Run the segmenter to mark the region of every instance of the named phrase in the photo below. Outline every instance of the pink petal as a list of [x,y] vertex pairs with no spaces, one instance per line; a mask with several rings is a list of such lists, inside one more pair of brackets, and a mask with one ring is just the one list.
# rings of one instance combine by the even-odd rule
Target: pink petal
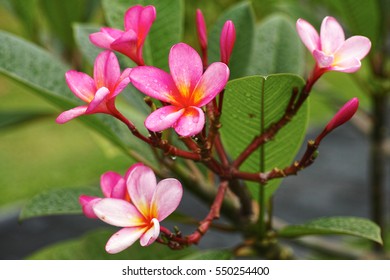
[[105,248],[108,253],[113,254],[118,253],[126,249],[131,246],[134,242],[140,238],[145,231],[147,229],[143,227],[131,227],[129,228],[124,228],[120,230],[113,235],[111,237],[108,241]]
[[321,42],[321,50],[325,52],[327,54],[332,54],[344,43],[345,39],[344,31],[343,30],[341,26],[337,21],[337,20],[332,17],[329,16],[324,18],[321,25],[321,30],[320,34]]
[[371,43],[369,39],[363,36],[354,36],[349,38],[348,38],[341,47],[337,51],[335,54],[335,64],[338,64],[340,62],[351,59],[351,58],[355,58],[359,60],[363,59],[368,53],[369,52],[371,47]]
[[145,127],[152,131],[159,132],[174,126],[174,125],[177,121],[183,114],[185,109],[181,109],[175,106],[165,106],[150,114],[145,121]]
[[312,25],[306,21],[302,19],[298,19],[296,23],[297,32],[305,46],[306,46],[311,53],[316,49],[320,49],[320,39],[318,33]]
[[180,136],[185,137],[193,136],[197,134],[202,131],[203,128],[205,123],[205,118],[204,113],[200,108],[194,107],[188,107],[187,109],[186,107],[184,114],[182,115],[174,126],[175,130]]
[[121,37],[117,38],[111,45],[111,48],[127,56],[135,62],[137,63],[138,62],[137,49],[137,35],[133,30],[129,30],[125,32],[124,32]]
[[160,232],[160,225],[158,220],[154,218],[153,218],[151,222],[152,224],[153,222],[153,226],[148,229],[140,238],[140,242],[141,246],[148,246],[154,242],[158,237]]
[[59,115],[56,119],[56,122],[59,124],[63,124],[73,119],[86,113],[87,107],[88,106],[79,106],[72,109],[65,111]]
[[127,171],[124,178],[125,178],[125,182],[127,182],[127,180],[136,167],[140,166],[144,166],[145,165],[141,162],[137,163],[136,163],[131,166],[130,167]]
[[203,66],[202,61],[199,55],[193,48],[188,45],[183,43],[180,43],[173,46],[170,51],[169,58],[169,66],[172,77],[175,83],[177,88],[184,99],[188,99],[202,75],[203,71]]
[[228,64],[234,47],[234,45],[236,38],[236,32],[235,27],[232,21],[228,19],[225,23],[222,30],[220,40],[220,50],[221,62]]
[[207,37],[207,32],[205,20],[203,15],[200,9],[197,9],[196,12],[196,21],[197,33],[199,42],[202,49],[207,49],[207,42],[208,44]]
[[[103,195],[107,198],[120,198],[124,197],[125,189],[125,183],[121,175],[115,172],[110,171],[103,174],[100,179],[101,191],[102,189]],[[120,187],[123,183],[123,195],[122,197],[118,196],[112,196],[113,190]]]
[[351,73],[355,72],[360,69],[361,65],[361,63],[359,59],[355,58],[350,58],[350,59],[339,62],[328,69],[331,70],[338,71],[340,72]]
[[113,92],[111,97],[114,97],[118,95],[130,82],[130,78],[129,76],[132,69],[130,68],[126,68],[122,73],[118,80],[117,79],[117,84],[116,84],[114,92]]
[[149,213],[150,207],[152,200],[156,187],[156,178],[154,173],[152,169],[143,165],[135,167],[129,176],[126,183],[128,192],[130,196],[132,202],[143,216],[149,219]]
[[179,95],[176,87],[171,75],[155,67],[149,66],[140,66],[132,69],[130,76],[131,83],[139,90],[145,94],[151,97],[167,103],[175,103],[175,101]]
[[211,101],[214,97],[224,89],[229,78],[229,69],[226,64],[219,62],[215,62],[210,65],[205,72],[201,78],[196,86],[192,95],[193,104],[196,106],[201,107],[205,105]]
[[110,93],[109,89],[105,88],[107,87],[102,87],[97,91],[93,99],[89,105],[86,111],[87,114],[96,113],[100,112],[101,113],[109,113],[109,112],[106,106],[106,103],[109,97]]
[[79,198],[79,202],[82,207],[82,210],[85,216],[89,218],[98,218],[96,215],[93,210],[93,205],[102,199],[98,197],[97,197],[82,195]]
[[112,92],[120,76],[120,68],[118,60],[113,52],[107,50],[99,54],[95,60],[94,69],[94,77],[96,88],[106,87]]
[[144,8],[140,5],[137,5],[133,6],[126,11],[124,18],[124,26],[126,31],[131,30],[135,31],[137,34],[139,27],[139,20],[142,12]]
[[172,178],[168,178],[161,181],[157,184],[156,191],[154,195],[153,200],[151,207],[151,213],[156,213],[155,215],[159,221],[163,220],[173,212],[179,205],[182,198],[183,193],[183,189],[181,183],[177,180]]
[[93,33],[89,35],[89,38],[92,43],[97,46],[103,48],[107,49],[111,49],[111,43],[112,43],[124,33],[124,32],[118,29],[111,28],[105,27],[107,28],[101,28],[100,32]]
[[66,81],[69,87],[74,94],[79,98],[85,102],[89,103],[93,98],[96,91],[96,88],[94,80],[91,77],[84,73],[73,70],[69,70],[71,71],[67,71],[65,75]]
[[314,50],[313,53],[313,55],[317,63],[320,68],[326,68],[331,66],[334,60],[334,56],[332,55],[328,55],[323,52],[319,50]]
[[112,198],[103,198],[98,202],[93,205],[93,210],[97,217],[103,221],[109,224],[120,227],[129,227],[140,226],[145,224],[145,219],[136,208],[135,206],[125,200]]

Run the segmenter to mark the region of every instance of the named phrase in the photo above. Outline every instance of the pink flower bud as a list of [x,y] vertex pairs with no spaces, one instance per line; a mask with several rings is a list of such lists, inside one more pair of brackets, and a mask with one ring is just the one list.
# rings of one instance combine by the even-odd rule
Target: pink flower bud
[[359,104],[359,102],[358,98],[353,98],[350,100],[338,111],[327,125],[320,135],[316,138],[316,143],[319,144],[322,139],[329,133],[346,122],[351,119],[356,112],[358,108]]
[[232,21],[228,19],[225,23],[222,30],[220,40],[220,46],[221,62],[228,64],[231,56],[236,38],[236,32],[235,27]]
[[207,32],[205,20],[203,15],[200,9],[197,9],[196,12],[196,25],[198,38],[201,48],[205,50],[207,49],[208,42],[207,39]]

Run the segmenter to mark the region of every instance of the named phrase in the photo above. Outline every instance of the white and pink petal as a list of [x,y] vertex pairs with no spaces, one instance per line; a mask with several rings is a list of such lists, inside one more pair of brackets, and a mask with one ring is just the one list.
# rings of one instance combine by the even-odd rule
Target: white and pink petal
[[296,25],[297,32],[305,46],[306,46],[311,53],[316,49],[320,49],[321,47],[319,34],[318,33],[312,25],[306,21],[302,19],[298,19]]
[[327,54],[329,55],[334,53],[337,49],[339,49],[344,42],[345,41],[345,37],[343,29],[340,24],[339,24],[335,18],[328,16],[322,21],[320,34],[321,46],[321,50]]
[[113,235],[111,237],[108,241],[105,248],[107,252],[111,254],[115,254],[120,252],[126,249],[132,245],[143,235],[146,229],[147,228],[141,227],[130,227],[128,228],[124,228],[120,230]]
[[167,217],[178,207],[181,201],[183,193],[183,189],[181,183],[177,180],[173,178],[169,178],[160,181],[157,185],[155,193],[153,199],[150,212],[155,217],[160,221],[164,220]]
[[185,110],[175,106],[169,105],[170,106],[165,106],[161,108],[160,108],[149,115],[145,121],[145,127],[152,131],[157,132],[159,132],[174,126],[179,119],[183,114]]
[[154,217],[151,221],[152,226],[149,228],[144,233],[140,238],[140,242],[141,246],[148,246],[154,242],[158,237],[160,232],[160,226],[159,221],[155,218]]

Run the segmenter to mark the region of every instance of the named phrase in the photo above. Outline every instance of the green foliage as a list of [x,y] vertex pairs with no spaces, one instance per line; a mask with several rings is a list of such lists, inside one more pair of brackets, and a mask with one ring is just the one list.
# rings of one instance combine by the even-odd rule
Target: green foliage
[[293,225],[287,226],[283,228],[278,232],[278,236],[282,237],[291,238],[309,235],[334,234],[349,235],[363,238],[371,240],[382,244],[382,240],[379,227],[371,221],[363,218],[351,217],[327,217],[313,220],[301,225]]
[[253,10],[249,2],[243,2],[234,6],[221,15],[214,26],[212,28],[209,36],[208,49],[209,63],[220,61],[220,34],[224,23],[228,20],[232,20],[235,26],[236,32],[236,40],[231,58],[229,63],[230,73],[230,79],[233,79],[244,76],[250,60],[253,47],[254,29],[255,22]]
[[281,15],[272,15],[266,19],[260,24],[256,26],[253,53],[249,62],[247,75],[266,75],[280,73],[287,73],[302,74],[304,66],[304,54],[302,44],[296,33],[294,23],[286,17]]
[[99,53],[103,50],[95,46],[91,43],[89,39],[89,35],[93,33],[98,32],[100,28],[94,25],[77,23],[73,25],[73,30],[74,38],[79,50],[81,51],[83,58],[87,60],[90,65],[93,65],[95,59]]
[[82,209],[78,201],[80,195],[101,196],[101,192],[99,188],[95,187],[95,188],[90,187],[88,188],[81,188],[75,189],[71,188],[63,189],[57,189],[49,191],[43,192],[33,197],[23,208],[20,215],[19,219],[23,220],[35,217],[51,215],[80,214],[82,213]]
[[110,26],[124,30],[123,29],[123,22],[125,11],[132,6],[136,4],[147,5],[152,4],[156,7],[157,16],[155,21],[153,24],[144,47],[144,56],[146,64],[152,65],[168,71],[168,55],[170,48],[181,40],[183,31],[184,17],[184,4],[182,0],[155,1],[149,0],[140,1],[130,0],[132,1],[124,0],[113,1],[109,0],[103,0],[103,5],[107,20]]
[[[284,113],[291,96],[294,87],[300,88],[304,85],[304,81],[300,77],[290,74],[277,74],[265,77],[261,76],[255,76],[243,78],[231,81],[227,84],[225,92],[223,113],[221,119],[223,126],[221,130],[223,143],[232,158],[236,158],[251,142],[255,135],[259,135],[266,129],[280,118]],[[304,105],[296,116],[284,127],[279,132],[276,137],[252,154],[241,166],[241,170],[251,172],[268,171],[276,167],[283,168],[290,165],[302,143],[306,129],[307,122],[308,106]],[[266,195],[270,196],[276,189],[282,180],[271,180],[267,185],[266,190]],[[259,185],[255,183],[247,182],[254,199],[258,199],[258,193]]]
[[177,251],[172,250],[165,246],[156,243],[146,247],[141,247],[137,241],[129,248],[118,254],[107,254],[104,249],[107,241],[114,232],[111,230],[105,230],[101,229],[87,234],[78,239],[58,243],[47,247],[39,251],[28,257],[31,260],[149,260],[160,259],[158,260],[180,259],[196,251],[192,248],[188,248],[183,250]]

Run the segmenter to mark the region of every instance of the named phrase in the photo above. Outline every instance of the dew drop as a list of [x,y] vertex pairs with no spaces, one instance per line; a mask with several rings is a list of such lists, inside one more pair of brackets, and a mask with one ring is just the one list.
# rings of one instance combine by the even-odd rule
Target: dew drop
[[173,161],[177,159],[177,157],[175,156],[170,156],[171,160],[173,160]]

